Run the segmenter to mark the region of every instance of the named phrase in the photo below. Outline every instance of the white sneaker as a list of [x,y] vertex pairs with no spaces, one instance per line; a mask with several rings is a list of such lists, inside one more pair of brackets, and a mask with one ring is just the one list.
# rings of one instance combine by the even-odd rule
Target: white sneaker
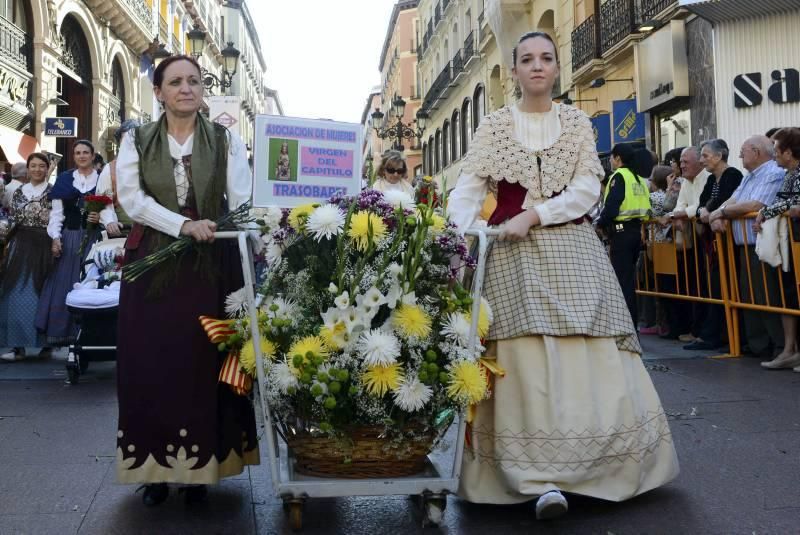
[[24,351],[20,352],[15,350],[0,355],[0,359],[7,362],[11,362],[18,361],[24,359],[25,355]]
[[566,499],[558,490],[550,491],[539,497],[535,506],[537,520],[545,520],[554,519],[562,516],[568,512],[568,504]]
[[800,365],[800,353],[796,353],[792,354],[780,354],[771,361],[761,362],[761,366],[768,369],[780,369],[793,368]]

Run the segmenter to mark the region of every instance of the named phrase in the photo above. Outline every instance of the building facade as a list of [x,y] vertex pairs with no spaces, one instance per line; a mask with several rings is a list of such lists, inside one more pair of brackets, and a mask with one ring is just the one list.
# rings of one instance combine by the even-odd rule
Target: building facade
[[[196,25],[207,32],[207,43],[200,61],[205,68],[217,75],[221,74],[220,52],[224,46],[222,37],[224,22],[222,0],[3,0],[0,4],[0,90],[0,166],[7,167],[12,163],[24,160],[31,151],[40,148],[63,155],[60,168],[72,167],[72,145],[75,139],[85,138],[94,142],[99,152],[108,158],[114,154],[113,132],[124,119],[133,118],[150,121],[161,113],[152,91],[153,54],[161,43],[170,53],[185,53],[188,49],[187,32]],[[45,128],[46,118],[77,117],[76,137],[58,137],[47,135]],[[263,76],[263,63],[258,66]]]
[[[394,98],[401,97],[406,103],[402,119],[404,123],[414,125],[416,115],[421,103],[421,89],[417,75],[417,35],[418,15],[417,10],[418,0],[399,0],[393,8],[381,54],[379,65],[381,76],[380,104],[376,106],[384,115],[384,126],[392,126],[398,119],[391,113]],[[407,162],[410,177],[422,174],[422,160],[420,143],[415,140],[403,140],[402,146]],[[380,139],[373,149],[377,148],[380,153],[396,146],[396,138]]]
[[381,158],[383,141],[377,135],[375,129],[370,126],[370,114],[381,107],[381,101],[382,85],[374,86],[367,100],[361,118],[361,124],[363,125],[362,138],[362,178],[368,181],[373,178],[369,175],[369,161],[376,162]]

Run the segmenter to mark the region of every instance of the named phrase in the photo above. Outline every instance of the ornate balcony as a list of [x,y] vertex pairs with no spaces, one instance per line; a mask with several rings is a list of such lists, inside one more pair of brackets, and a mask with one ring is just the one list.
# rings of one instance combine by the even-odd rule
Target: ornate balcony
[[464,68],[469,69],[472,65],[472,64],[478,60],[478,56],[477,51],[475,45],[475,35],[474,31],[471,31],[466,38],[464,43],[463,50]]
[[116,34],[132,49],[138,53],[145,51],[151,43],[156,32],[153,15],[153,8],[147,5],[146,0],[83,0],[96,17],[101,17],[108,21]]
[[613,47],[635,32],[637,23],[635,0],[609,0],[600,6],[600,22],[601,30],[600,53],[604,54]]
[[571,35],[572,53],[572,70],[576,71],[600,56],[599,40],[599,27],[595,15],[591,15],[574,29]]
[[451,77],[452,79],[451,84],[456,85],[459,80],[464,76],[464,61],[462,55],[462,51],[460,50],[456,52],[456,53],[451,62]]
[[438,3],[435,8],[434,13],[434,26],[438,26],[438,25],[441,21],[442,16],[441,3]]
[[15,25],[10,21],[0,15],[0,57],[12,64],[17,66],[21,72],[30,72],[33,54],[32,37],[27,35],[23,30]]
[[652,20],[667,9],[673,6],[678,6],[678,0],[640,0],[640,20],[645,21]]

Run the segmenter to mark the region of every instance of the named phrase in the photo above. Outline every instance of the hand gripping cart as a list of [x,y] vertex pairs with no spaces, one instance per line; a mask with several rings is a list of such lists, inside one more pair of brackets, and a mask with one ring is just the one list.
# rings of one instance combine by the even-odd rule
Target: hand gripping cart
[[[302,529],[304,503],[311,498],[405,495],[419,496],[424,510],[423,526],[434,526],[441,523],[446,505],[446,495],[458,490],[464,444],[466,423],[464,414],[460,414],[452,466],[446,466],[438,460],[429,457],[424,471],[416,476],[391,479],[341,479],[312,477],[295,473],[293,469],[294,461],[292,452],[282,440],[279,444],[272,411],[265,397],[266,382],[260,345],[254,343],[257,366],[257,387],[258,393],[255,397],[265,427],[266,449],[273,488],[277,496],[281,496],[293,530],[298,531]],[[250,318],[252,339],[259,339],[256,305],[254,264],[245,232],[219,232],[215,234],[217,239],[237,239],[244,273],[244,283]],[[484,277],[488,246],[487,235],[494,235],[497,231],[469,229],[466,234],[477,239],[478,259],[471,290],[473,299],[472,322],[470,333],[470,344],[476,342],[481,292]]]

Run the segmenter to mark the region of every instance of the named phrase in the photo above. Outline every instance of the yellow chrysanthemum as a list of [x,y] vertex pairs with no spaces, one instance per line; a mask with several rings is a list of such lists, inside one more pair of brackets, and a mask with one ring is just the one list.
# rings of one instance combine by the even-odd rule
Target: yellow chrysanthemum
[[[239,360],[240,366],[249,376],[256,376],[256,358],[253,340],[251,339],[244,345],[239,355]],[[276,349],[274,344],[271,341],[261,338],[261,350],[262,356],[266,359],[274,359]]]
[[393,391],[399,387],[403,374],[403,370],[400,364],[395,363],[387,366],[377,366],[369,367],[362,375],[362,381],[369,393],[381,397],[389,391]]
[[[478,322],[478,334],[480,338],[485,338],[488,334],[493,315],[491,309],[485,299],[481,300]],[[467,320],[471,324],[471,312],[466,314]]]
[[294,342],[290,348],[288,355],[291,358],[298,354],[304,357],[310,352],[315,355],[327,357],[329,353],[329,350],[324,340],[321,336],[307,336]]
[[441,216],[437,214],[432,214],[432,222],[431,229],[436,233],[440,233],[444,231],[446,224],[446,220]]
[[289,224],[297,231],[301,231],[305,221],[309,215],[313,212],[316,207],[314,203],[308,203],[296,207],[291,210],[288,219]]
[[430,317],[423,308],[417,305],[401,304],[395,311],[393,315],[393,325],[402,336],[407,339],[412,338],[425,338],[430,335],[432,322]]
[[369,234],[370,224],[372,228],[372,238],[374,243],[380,240],[387,234],[387,228],[381,217],[373,213],[365,211],[359,211],[352,216],[348,233],[349,237],[354,241],[357,249],[364,252],[370,244]]
[[476,363],[468,361],[461,361],[453,366],[449,374],[450,380],[447,389],[447,393],[452,399],[470,404],[475,404],[485,398],[488,387],[488,383],[487,378]]

